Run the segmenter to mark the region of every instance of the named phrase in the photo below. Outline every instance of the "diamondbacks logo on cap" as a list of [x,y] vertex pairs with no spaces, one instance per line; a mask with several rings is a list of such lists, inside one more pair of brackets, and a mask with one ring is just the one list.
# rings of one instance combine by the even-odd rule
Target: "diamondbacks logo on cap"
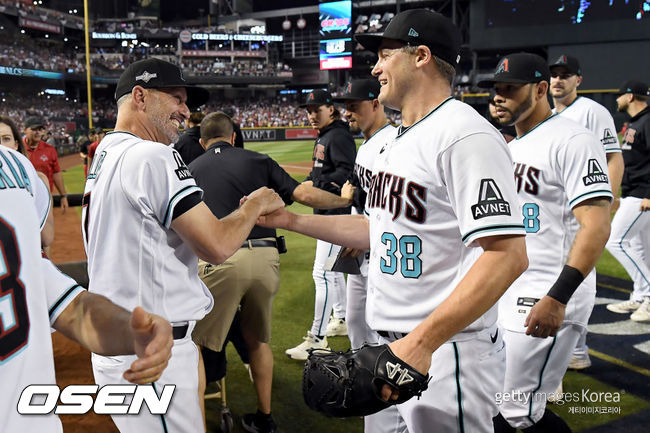
[[558,64],[563,63],[561,64],[565,64],[568,63],[566,55],[562,55],[557,59],[555,63]]
[[137,81],[143,81],[147,84],[151,79],[156,78],[157,78],[157,73],[149,73],[148,71],[144,71],[141,75],[136,76],[135,79]]
[[309,97],[308,95],[308,100],[314,100],[314,94],[312,93],[310,93]]
[[612,132],[610,128],[605,128],[604,131],[602,139],[601,137],[601,143],[604,145],[617,143],[617,138]]
[[511,215],[509,202],[505,201],[496,183],[493,179],[483,179],[481,180],[478,203],[471,207],[473,218],[476,220],[484,217],[500,215]]
[[410,28],[408,34],[408,36],[415,37],[419,37],[419,33],[415,30],[416,29]]
[[583,177],[583,182],[585,186],[597,183],[608,183],[608,177],[603,170],[596,159],[589,159],[587,164],[588,170],[587,176]]
[[352,83],[348,83],[346,90],[346,93],[350,94],[352,91]]
[[509,59],[504,57],[497,67],[495,74],[495,75],[498,74],[509,71]]

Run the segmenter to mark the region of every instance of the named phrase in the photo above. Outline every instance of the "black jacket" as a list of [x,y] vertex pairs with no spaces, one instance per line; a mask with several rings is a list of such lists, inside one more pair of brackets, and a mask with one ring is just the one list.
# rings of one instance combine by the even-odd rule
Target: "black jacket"
[[625,167],[621,186],[622,188],[622,197],[630,196],[640,198],[650,198],[650,106],[646,108],[630,119],[628,126],[625,133],[621,147],[623,155]]
[[[340,120],[336,120],[329,125],[320,130],[314,146],[312,171],[306,179],[312,181],[315,188],[316,187],[340,196],[341,187],[352,175],[356,154],[356,145],[347,124]],[[325,210],[315,209],[313,213],[322,214],[350,214],[350,207],[337,209]]]
[[178,142],[173,146],[181,156],[186,165],[188,165],[196,158],[204,153],[204,148],[199,144],[200,132],[200,126],[197,126],[186,129],[185,132],[180,137]]

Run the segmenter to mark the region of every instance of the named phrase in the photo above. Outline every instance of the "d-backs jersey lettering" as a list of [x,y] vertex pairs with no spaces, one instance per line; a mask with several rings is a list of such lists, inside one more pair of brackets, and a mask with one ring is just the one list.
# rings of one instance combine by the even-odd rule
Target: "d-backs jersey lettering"
[[[375,160],[372,182],[366,204],[370,221],[370,255],[367,313],[367,321],[372,329],[409,332],[434,310],[453,290],[481,253],[476,240],[484,236],[524,234],[511,172],[512,159],[501,134],[467,104],[449,98],[417,123],[399,133],[394,140],[381,149]],[[462,332],[469,332],[483,329],[496,321],[496,308],[492,309]],[[459,334],[452,339],[459,340],[465,337]]]
[[201,319],[212,306],[212,297],[198,276],[198,259],[192,250],[170,227],[175,205],[186,196],[200,190],[178,153],[170,147],[157,142],[147,141],[127,132],[114,132],[106,135],[97,149],[85,188],[82,221],[84,244],[88,258],[89,290],[103,295],[130,311],[138,305],[173,322]]
[[[532,306],[548,292],[565,264],[579,225],[571,210],[583,201],[597,197],[612,198],[607,172],[606,158],[598,141],[592,133],[573,121],[557,115],[553,115],[523,136],[509,143],[514,162],[515,181],[521,207],[521,218],[527,231],[526,242],[530,266],[513,284],[499,302],[499,319],[501,324],[511,331],[525,332],[524,321]],[[585,305],[591,305],[595,291],[595,271],[592,271],[573,295],[567,306],[565,321],[581,323],[586,326],[590,311]]]
[[63,427],[55,414],[43,416],[21,416],[16,409],[21,394],[25,387],[31,384],[56,384],[50,330],[59,315],[83,289],[73,280],[58,271],[50,261],[41,257],[40,230],[47,217],[50,204],[50,196],[46,186],[38,177],[31,163],[23,155],[0,145],[0,378],[2,392],[0,396],[0,432],[61,432]]

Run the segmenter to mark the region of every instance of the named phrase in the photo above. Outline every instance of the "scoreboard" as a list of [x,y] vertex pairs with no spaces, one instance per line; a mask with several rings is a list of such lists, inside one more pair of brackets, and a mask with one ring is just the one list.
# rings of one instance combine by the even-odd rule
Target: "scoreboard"
[[319,53],[321,70],[340,69],[347,69],[352,67],[352,2],[349,0],[330,2],[319,4],[320,40],[320,48]]

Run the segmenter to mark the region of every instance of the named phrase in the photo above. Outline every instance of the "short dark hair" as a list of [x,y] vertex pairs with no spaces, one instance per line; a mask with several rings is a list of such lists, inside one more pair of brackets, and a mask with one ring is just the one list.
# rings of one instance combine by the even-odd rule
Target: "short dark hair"
[[190,114],[189,121],[195,125],[199,125],[205,117],[204,113],[200,111],[195,111]]
[[15,142],[17,143],[18,151],[27,157],[24,144],[22,138],[22,136],[19,131],[16,125],[11,118],[4,116],[0,116],[0,123],[3,123],[9,126],[11,130],[14,137]]
[[207,115],[200,123],[200,129],[201,139],[206,142],[211,139],[219,137],[229,137],[234,133],[233,121],[229,116],[222,112],[214,112]]

